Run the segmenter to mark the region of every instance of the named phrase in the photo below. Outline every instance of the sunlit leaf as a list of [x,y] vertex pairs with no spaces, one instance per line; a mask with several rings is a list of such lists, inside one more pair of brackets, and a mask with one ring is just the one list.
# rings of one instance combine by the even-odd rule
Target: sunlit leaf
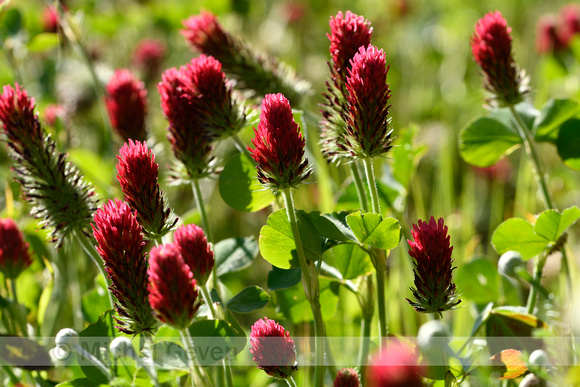
[[492,118],[484,117],[475,120],[470,123],[460,131],[459,145],[461,155],[466,162],[479,167],[488,167],[493,165],[517,148],[521,143],[521,139],[518,134],[513,131],[500,121]]
[[491,363],[501,370],[501,374],[502,376],[497,379],[514,379],[520,376],[527,371],[527,367],[523,355],[520,351],[512,349],[507,349],[496,354],[489,359],[493,362]]

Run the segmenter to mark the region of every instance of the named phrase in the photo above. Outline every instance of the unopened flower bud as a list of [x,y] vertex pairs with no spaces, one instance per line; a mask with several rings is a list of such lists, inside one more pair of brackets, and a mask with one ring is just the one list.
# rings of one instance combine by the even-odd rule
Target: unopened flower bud
[[516,277],[516,271],[515,273],[516,268],[521,267],[524,265],[522,257],[520,253],[516,251],[508,251],[501,255],[498,262],[498,271],[503,274],[509,277]]

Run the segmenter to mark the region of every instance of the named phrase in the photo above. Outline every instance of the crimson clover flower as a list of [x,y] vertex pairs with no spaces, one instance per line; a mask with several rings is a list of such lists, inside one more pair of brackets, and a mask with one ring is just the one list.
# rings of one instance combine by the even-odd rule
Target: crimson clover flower
[[207,281],[214,265],[214,254],[202,229],[198,226],[193,224],[179,226],[174,233],[174,244],[179,250],[185,262],[189,267],[199,285],[204,285]]
[[0,271],[4,274],[6,278],[13,279],[17,278],[26,268],[32,264],[32,260],[29,253],[29,244],[23,240],[23,236],[13,219],[7,218],[5,219],[0,219]]
[[222,67],[221,63],[213,57],[201,54],[199,57],[193,59],[185,68],[185,75],[191,79],[193,89],[196,96],[192,101],[195,109],[196,117],[202,124],[207,133],[212,140],[225,138],[236,133],[245,126],[246,119],[245,110],[232,95],[232,88],[221,69]]
[[121,186],[125,200],[136,213],[139,222],[148,239],[156,239],[166,234],[171,230],[177,221],[165,200],[165,196],[158,185],[158,172],[159,166],[155,161],[155,155],[147,146],[145,142],[129,140],[119,151],[117,167],[118,174],[117,178]]
[[112,126],[120,137],[125,141],[130,139],[143,141],[147,137],[145,122],[145,118],[147,110],[147,92],[144,83],[135,78],[127,69],[117,69],[106,87],[107,95],[105,99]]
[[7,138],[10,154],[15,162],[13,168],[16,174],[16,180],[22,184],[23,198],[32,205],[31,215],[40,220],[41,227],[51,229],[52,239],[60,247],[66,237],[77,231],[87,234],[93,214],[96,209],[96,199],[92,188],[74,166],[66,158],[65,154],[58,152],[55,141],[43,131],[35,111],[34,99],[29,97],[17,83],[14,88],[8,85],[4,86],[3,93],[0,97],[0,121]]
[[141,75],[146,82],[154,80],[155,78],[159,77],[162,64],[166,54],[167,48],[166,44],[160,40],[147,38],[140,41],[137,45],[132,54],[131,62],[140,72]]
[[267,94],[263,100],[258,128],[254,129],[255,137],[252,142],[256,149],[248,148],[253,158],[257,162],[258,179],[261,183],[276,192],[280,189],[295,187],[307,178],[312,172],[304,155],[305,140],[301,134],[298,124],[294,121],[291,107],[289,101],[281,94]]
[[177,247],[171,244],[155,247],[151,250],[149,262],[150,266],[148,270],[149,278],[149,302],[158,320],[178,330],[188,328],[195,314],[199,308],[197,284],[189,267],[185,262]]
[[536,45],[537,51],[541,54],[546,54],[556,52],[566,48],[566,45],[561,36],[559,29],[559,22],[558,17],[552,14],[544,15],[539,19],[537,26]]
[[252,93],[257,97],[274,92],[280,92],[288,96],[293,104],[298,103],[303,96],[309,92],[310,88],[309,83],[298,78],[293,70],[273,58],[254,52],[245,41],[224,30],[215,15],[203,10],[199,15],[193,16],[183,21],[185,29],[180,32],[195,50],[207,55],[211,55],[221,63],[228,77],[236,81],[236,88]]
[[444,220],[440,217],[437,222],[433,216],[427,222],[419,220],[417,225],[413,224],[412,234],[414,241],[407,240],[410,246],[409,253],[414,259],[414,280],[415,288],[411,288],[415,301],[407,300],[418,312],[433,313],[440,313],[453,308],[461,302],[456,291],[456,286],[452,281],[453,261],[451,257],[453,248],[450,244],[450,236],[447,235],[448,227],[444,225]]
[[273,320],[265,318],[257,320],[252,326],[250,342],[251,346],[250,351],[252,353],[254,362],[258,365],[258,368],[263,370],[270,376],[278,378],[288,378],[292,376],[297,369],[296,362],[296,351],[294,342],[287,331]]
[[344,137],[346,129],[346,124],[343,117],[347,111],[346,102],[347,95],[346,86],[346,78],[351,67],[351,60],[361,47],[366,47],[370,44],[372,29],[368,20],[349,11],[344,15],[340,10],[335,17],[330,19],[331,34],[327,34],[330,41],[330,49],[331,59],[329,63],[331,78],[326,84],[327,91],[323,94],[324,102],[320,105],[323,118],[321,125],[321,149],[323,154],[327,159],[338,163],[346,156],[344,149]]
[[512,44],[511,29],[502,15],[498,10],[487,14],[477,22],[471,41],[472,53],[475,61],[480,67],[484,75],[484,86],[493,96],[487,101],[494,105],[513,105],[523,100],[523,95],[528,92],[527,83],[524,72],[519,70],[512,56]]
[[161,106],[164,113],[169,122],[168,132],[168,138],[171,144],[172,150],[177,159],[183,164],[190,178],[197,179],[204,177],[213,172],[213,166],[211,154],[212,149],[211,141],[198,117],[194,106],[197,96],[191,79],[186,75],[187,69],[183,66],[179,71],[174,68],[167,70],[162,76],[162,80],[158,85],[158,89],[161,96]]
[[358,158],[372,157],[386,153],[392,148],[392,142],[390,124],[388,101],[390,97],[390,90],[387,81],[387,75],[388,69],[384,52],[371,45],[367,47],[361,47],[351,61],[351,68],[348,72],[346,87],[348,93],[347,100],[347,109],[345,113],[346,127],[346,134],[344,138],[344,148],[352,156]]
[[575,35],[580,34],[580,6],[577,4],[568,4],[561,9],[560,14],[562,18],[563,22],[561,37],[565,45],[568,46]]
[[333,387],[361,387],[360,378],[358,372],[354,369],[350,368],[344,368],[339,370],[333,384]]
[[147,269],[147,260],[144,250],[144,244],[141,226],[128,204],[115,198],[104,205],[94,215],[93,234],[98,245],[97,250],[104,262],[106,271],[111,281],[109,288],[116,299],[115,306],[118,315],[116,319],[119,324],[118,329],[127,334],[135,334],[152,330],[156,324],[148,298],[147,286],[148,282]]
[[390,342],[380,354],[372,359],[367,374],[367,386],[372,387],[422,387],[423,385],[421,374],[424,367],[418,363],[418,356],[410,345],[402,343],[398,342]]

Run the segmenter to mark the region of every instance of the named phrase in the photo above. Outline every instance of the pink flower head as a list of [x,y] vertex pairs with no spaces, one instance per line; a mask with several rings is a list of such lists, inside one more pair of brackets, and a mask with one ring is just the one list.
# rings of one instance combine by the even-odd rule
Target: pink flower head
[[191,102],[195,110],[196,119],[200,121],[209,137],[213,140],[228,137],[238,132],[245,124],[245,115],[244,111],[232,96],[232,89],[223,72],[221,63],[211,56],[202,55],[193,59],[188,66],[184,68],[186,76],[191,79],[193,89],[195,96]]
[[150,266],[148,270],[149,280],[149,302],[158,320],[178,330],[188,328],[195,314],[199,308],[197,284],[189,267],[184,261],[177,247],[171,244],[155,247],[151,250],[149,262]]
[[367,383],[369,387],[422,387],[423,385],[421,374],[424,368],[418,363],[418,356],[414,351],[414,349],[407,344],[392,341],[379,355],[372,359],[367,374]]
[[58,121],[62,121],[66,115],[66,111],[64,106],[57,104],[51,104],[47,105],[44,111],[44,120],[46,124],[53,127],[56,126]]
[[42,26],[44,32],[55,33],[58,31],[59,21],[58,19],[59,17],[57,9],[53,5],[49,5],[44,8],[42,15]]
[[161,107],[170,124],[168,128],[168,136],[174,155],[182,162],[191,178],[197,179],[208,175],[211,171],[209,167],[211,159],[210,153],[212,149],[210,139],[196,114],[195,101],[197,97],[191,78],[187,76],[187,67],[182,67],[179,71],[174,68],[167,70],[162,76],[162,80],[158,85],[158,89],[161,96]]
[[484,84],[486,89],[493,94],[492,101],[496,101],[501,104],[512,105],[522,101],[523,95],[527,92],[523,74],[519,70],[513,59],[511,50],[512,46],[511,29],[500,12],[496,11],[487,14],[477,22],[471,41],[472,53],[475,61],[483,71],[485,79]]
[[216,16],[209,12],[203,10],[199,15],[190,17],[182,22],[185,28],[181,33],[195,50],[204,54],[210,55],[219,61],[222,65],[229,78],[235,80],[237,89],[255,93],[253,95],[259,96],[274,92],[281,92],[288,96],[293,103],[298,103],[301,97],[309,92],[311,86],[306,82],[297,78],[295,72],[275,59],[253,51],[246,42],[223,29]]
[[576,4],[570,4],[563,7],[560,12],[563,22],[561,37],[562,40],[566,46],[569,45],[574,36],[580,33],[580,5]]
[[289,101],[281,94],[267,94],[263,100],[258,128],[254,129],[255,137],[252,142],[256,149],[248,148],[253,158],[257,162],[258,178],[260,182],[274,191],[297,186],[310,175],[311,170],[308,166],[308,161],[304,155],[305,140],[301,134],[299,126],[294,120],[292,111]]
[[204,285],[207,281],[214,265],[214,254],[202,229],[193,223],[188,225],[183,225],[176,229],[174,236],[174,244],[179,250],[185,262],[189,267],[198,283]]
[[159,166],[155,161],[155,155],[144,142],[129,140],[119,151],[117,167],[117,178],[121,186],[125,199],[131,208],[136,212],[138,220],[146,234],[148,239],[157,239],[168,233],[178,220],[173,217],[172,211],[165,202],[164,194],[160,189],[158,182],[158,172]]
[[297,370],[296,361],[296,351],[294,341],[290,338],[289,333],[280,325],[275,322],[264,317],[264,318],[256,321],[251,328],[251,336],[250,340],[251,346],[250,351],[253,355],[253,359],[260,369],[264,370],[268,375],[278,378],[288,378]]
[[163,41],[155,39],[149,39],[147,38],[140,41],[133,52],[131,61],[134,66],[139,69],[143,77],[147,82],[158,77],[160,72],[161,66],[166,55],[167,47]]
[[360,47],[367,47],[370,43],[372,32],[372,28],[369,21],[362,16],[357,15],[347,10],[345,16],[340,10],[335,17],[330,19],[330,23],[331,33],[326,35],[330,41],[330,51],[332,59],[331,64],[336,76],[340,77],[342,83],[346,82],[347,70],[351,66],[350,61],[359,50]]
[[126,69],[120,69],[115,71],[113,76],[106,88],[108,94],[106,97],[106,103],[112,125],[116,132],[126,141],[129,139],[138,140],[145,140],[146,136],[145,117],[147,109],[147,93],[144,83],[138,80]]
[[411,288],[415,301],[407,300],[418,312],[439,313],[453,308],[461,302],[456,293],[456,286],[452,281],[453,261],[451,257],[453,248],[450,244],[450,238],[447,234],[448,229],[441,217],[438,221],[432,216],[428,222],[419,220],[417,225],[413,224],[412,234],[414,241],[408,240],[410,248],[409,255],[414,258],[415,269],[414,273],[415,277],[414,282],[416,288]]
[[355,369],[349,368],[344,368],[339,370],[333,384],[333,387],[360,387],[361,385],[360,378],[358,373]]
[[10,155],[15,161],[13,169],[16,173],[16,179],[22,184],[23,196],[32,206],[31,215],[40,220],[41,227],[52,229],[52,240],[60,247],[66,237],[74,231],[87,233],[96,205],[93,189],[84,179],[77,169],[68,162],[65,154],[58,152],[55,142],[44,132],[34,111],[34,99],[28,97],[27,93],[17,83],[14,88],[8,85],[4,86],[3,93],[0,97],[0,124],[5,133],[10,150]]
[[13,219],[7,218],[5,219],[0,219],[0,271],[4,274],[6,278],[15,279],[28,267],[33,263],[29,253],[29,244],[23,240],[23,236]]
[[105,269],[112,283],[109,288],[117,300],[115,304],[118,315],[116,319],[119,324],[118,328],[123,332],[133,334],[152,330],[156,324],[148,300],[147,282],[147,260],[143,249],[144,243],[140,224],[128,204],[115,198],[114,202],[110,200],[99,209],[94,216],[93,235],[98,245],[97,250],[105,264]]
[[560,35],[559,28],[559,21],[556,15],[549,14],[542,16],[538,22],[537,26],[536,47],[538,52],[542,54],[546,54],[562,50],[566,47]]
[[360,158],[373,157],[388,152],[392,147],[392,142],[390,125],[388,101],[390,97],[390,91],[387,76],[388,69],[384,52],[371,45],[367,47],[361,47],[356,55],[352,59],[346,86],[348,93],[347,101],[346,134],[343,145],[351,156]]
[[213,55],[211,52],[214,51],[228,52],[232,43],[229,34],[225,32],[215,15],[210,12],[205,11],[201,11],[200,15],[193,16],[183,21],[185,29],[180,32],[197,51]]

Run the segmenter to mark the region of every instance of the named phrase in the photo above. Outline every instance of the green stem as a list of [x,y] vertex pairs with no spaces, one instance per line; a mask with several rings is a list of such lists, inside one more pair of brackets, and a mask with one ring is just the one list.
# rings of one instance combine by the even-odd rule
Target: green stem
[[356,188],[359,201],[361,208],[364,212],[368,212],[368,204],[366,192],[365,193],[363,182],[359,170],[358,166],[354,160],[349,165],[353,179]]
[[11,278],[10,282],[12,297],[14,301],[14,319],[19,327],[21,332],[24,337],[28,337],[28,333],[26,320],[26,316],[22,315],[20,306],[17,295],[17,291],[16,278]]
[[159,387],[158,377],[154,361],[155,356],[154,349],[155,351],[153,339],[151,332],[143,331],[143,335],[145,339],[146,344],[151,352],[151,364],[143,364],[143,367],[153,380],[156,387]]
[[297,385],[292,376],[289,377],[285,379],[287,383],[289,386],[290,387],[297,387]]
[[371,195],[371,203],[373,212],[380,215],[380,208],[377,189],[374,172],[373,168],[372,159],[366,157],[363,161],[365,172],[367,179],[367,181]]
[[251,155],[251,154],[247,147],[242,141],[239,137],[237,133],[236,134],[232,134],[231,137],[234,142],[237,149],[253,163],[251,164],[255,164],[255,162]]
[[433,320],[441,320],[442,317],[440,313],[436,312],[434,312],[433,315]]
[[[213,240],[212,232],[210,228],[209,221],[203,200],[199,179],[193,179],[192,186],[195,202],[201,218],[202,226],[206,234],[207,240],[210,244]],[[212,269],[212,285],[214,289],[218,290],[217,265],[214,265]]]
[[[540,189],[545,206],[548,209],[557,209],[552,201],[543,165],[539,156],[534,138],[524,121],[516,110],[514,105],[510,105],[509,108],[512,115],[515,121],[516,127],[522,140],[524,143],[526,153],[533,164],[536,178]],[[572,283],[568,259],[565,249],[562,247],[562,269],[566,278],[567,286],[570,291],[572,288]],[[539,274],[541,278],[541,272]]]
[[365,381],[366,367],[368,359],[368,355],[370,346],[371,325],[371,318],[364,316],[361,322],[360,352],[358,360],[359,368],[361,376],[361,385],[365,385]]
[[[540,286],[543,268],[547,258],[546,254],[542,254],[536,258],[534,269],[534,282]],[[529,295],[528,294],[527,306],[526,306],[528,314],[533,314],[537,298],[538,292],[538,287],[531,284]]]
[[83,249],[86,253],[92,260],[99,270],[100,274],[102,275],[107,286],[107,292],[109,301],[109,305],[110,309],[114,310],[114,303],[112,295],[108,288],[111,285],[103,266],[102,261],[95,248],[90,243],[87,236],[77,233],[76,238],[80,243]]
[[217,314],[215,309],[209,292],[207,287],[207,283],[200,286],[199,287],[199,288],[202,294],[202,296],[208,308],[211,319],[218,319]]
[[188,329],[185,328],[180,330],[180,334],[187,353],[188,359],[188,364],[190,372],[192,382],[192,386],[194,386],[193,382],[195,377],[197,377],[199,382],[203,383],[207,386],[213,386],[209,378],[201,372],[200,368],[197,364],[197,359],[194,348],[194,343]]
[[315,343],[315,387],[322,387],[324,380],[324,364],[325,342],[324,338],[325,334],[324,325],[321,312],[321,307],[319,297],[319,283],[318,274],[314,266],[313,262],[307,263],[295,214],[292,196],[290,189],[286,188],[281,191],[285,202],[287,215],[291,226],[299,262],[302,272],[302,278],[303,286],[306,297],[310,304],[314,319]]

